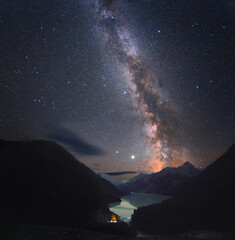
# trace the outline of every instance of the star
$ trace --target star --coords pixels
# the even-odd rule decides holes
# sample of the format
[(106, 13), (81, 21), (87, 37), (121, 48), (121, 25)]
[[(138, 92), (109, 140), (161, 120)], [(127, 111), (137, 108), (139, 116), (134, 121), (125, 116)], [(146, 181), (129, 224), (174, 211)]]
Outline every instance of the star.
[[(229, 12), (220, 10), (225, 1), (213, 1), (213, 8), (204, 11), (204, 6), (189, 4), (187, 0), (179, 1), (177, 5), (170, 1), (161, 0), (158, 5), (153, 1), (122, 1), (89, 0), (85, 1), (61, 1), (53, 6), (52, 12), (44, 10), (52, 8), (49, 0), (42, 6), (14, 0), (14, 4), (4, 4), (4, 17), (1, 28), (2, 37), (0, 59), (2, 66), (0, 85), (1, 121), (0, 137), (13, 140), (38, 139), (52, 126), (56, 124), (70, 128), (73, 133), (83, 137), (93, 145), (103, 148), (107, 154), (102, 157), (82, 159), (89, 167), (93, 167), (92, 163), (99, 159), (100, 171), (119, 171), (125, 168), (129, 170), (136, 169), (149, 172), (156, 172), (167, 166), (177, 166), (187, 158), (199, 168), (199, 159), (203, 159), (202, 164), (205, 168), (210, 160), (231, 144), (235, 131), (234, 118), (231, 114), (234, 100), (232, 95), (234, 69), (232, 65), (234, 45), (232, 24), (229, 20)], [(182, 15), (178, 12), (187, 5), (187, 13)], [(24, 125), (18, 121), (24, 117)], [(14, 125), (9, 123), (9, 119), (13, 120)], [(220, 138), (216, 137), (218, 129)]]

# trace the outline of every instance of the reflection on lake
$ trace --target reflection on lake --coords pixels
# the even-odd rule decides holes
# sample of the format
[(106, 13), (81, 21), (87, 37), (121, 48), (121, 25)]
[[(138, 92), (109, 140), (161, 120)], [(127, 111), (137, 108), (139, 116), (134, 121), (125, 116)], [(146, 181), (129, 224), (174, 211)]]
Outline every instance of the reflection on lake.
[(136, 209), (142, 206), (148, 206), (148, 205), (160, 203), (165, 200), (171, 197), (169, 196), (157, 194), (139, 193), (131, 193), (121, 198), (121, 202), (115, 203), (113, 203), (109, 205), (109, 209), (115, 213), (120, 216), (121, 220), (128, 222), (131, 220), (131, 216), (133, 213), (135, 208)]

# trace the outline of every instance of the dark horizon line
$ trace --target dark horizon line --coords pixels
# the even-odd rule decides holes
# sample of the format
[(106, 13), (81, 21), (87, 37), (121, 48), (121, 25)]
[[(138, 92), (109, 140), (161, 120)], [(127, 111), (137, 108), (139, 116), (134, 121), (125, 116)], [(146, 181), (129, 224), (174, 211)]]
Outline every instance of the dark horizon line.
[(98, 173), (99, 174), (106, 174), (112, 176), (119, 175), (130, 174), (139, 173), (141, 172), (133, 171), (122, 171), (120, 172), (112, 172)]

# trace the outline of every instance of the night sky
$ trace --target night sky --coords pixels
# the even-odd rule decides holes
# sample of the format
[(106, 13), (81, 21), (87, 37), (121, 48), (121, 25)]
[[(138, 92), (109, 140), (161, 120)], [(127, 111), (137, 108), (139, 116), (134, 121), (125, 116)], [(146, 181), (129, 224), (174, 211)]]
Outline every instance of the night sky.
[[(1, 0), (0, 8), (0, 138), (7, 140), (51, 139), (62, 143), (80, 160), (97, 172), (125, 171), (156, 172), (167, 166), (178, 166), (187, 160), (197, 167), (205, 167), (225, 151), (235, 141), (235, 46), (235, 1), (207, 0), (92, 0), (52, 0), (48, 1), (34, 0)], [(93, 152), (83, 152), (74, 148), (76, 142), (91, 146)]]

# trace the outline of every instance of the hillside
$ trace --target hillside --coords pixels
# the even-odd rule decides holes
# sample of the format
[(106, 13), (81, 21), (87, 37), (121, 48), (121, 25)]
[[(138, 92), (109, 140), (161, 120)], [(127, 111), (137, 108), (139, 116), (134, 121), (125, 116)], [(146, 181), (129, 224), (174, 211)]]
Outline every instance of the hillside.
[(173, 195), (177, 193), (181, 185), (186, 182), (193, 177), (199, 174), (202, 170), (196, 169), (191, 163), (187, 162), (177, 168), (171, 167), (167, 167), (159, 172), (151, 174), (140, 174), (125, 184), (120, 186), (121, 190), (128, 193), (132, 192), (153, 193), (158, 194)]
[(0, 217), (0, 221), (5, 223), (8, 222), (56, 225), (85, 225), (95, 220), (98, 209), (107, 209), (107, 204), (111, 202), (119, 200), (120, 192), (112, 184), (98, 176), (91, 170), (72, 156), (69, 152), (59, 145), (53, 142), (45, 141), (17, 142), (8, 142), (0, 140), (0, 187), (1, 191), (0, 206), (1, 212)]
[(202, 173), (195, 177), (185, 184), (180, 194), (166, 201), (161, 204), (140, 208), (135, 213), (132, 222), (139, 230), (150, 232), (177, 232), (189, 230), (209, 230), (230, 232), (234, 231), (233, 220), (235, 217), (235, 208), (234, 204), (235, 200), (235, 196), (234, 192), (235, 186), (235, 144), (230, 147), (226, 153), (205, 169)]
[(99, 176), (113, 184), (113, 185), (117, 187), (125, 183), (126, 182), (128, 181), (126, 180), (120, 180), (116, 179), (109, 175), (104, 173), (100, 174), (98, 174)]

